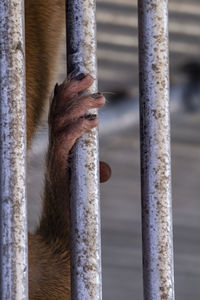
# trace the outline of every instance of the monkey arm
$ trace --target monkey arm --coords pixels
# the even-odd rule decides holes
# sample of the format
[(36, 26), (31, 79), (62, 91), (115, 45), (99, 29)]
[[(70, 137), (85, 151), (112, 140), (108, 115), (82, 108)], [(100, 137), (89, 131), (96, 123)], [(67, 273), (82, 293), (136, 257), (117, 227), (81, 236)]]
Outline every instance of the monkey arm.
[(59, 239), (62, 240), (62, 245), (67, 248), (69, 244), (69, 203), (68, 178), (68, 161), (69, 153), (76, 140), (85, 132), (97, 126), (98, 121), (96, 115), (85, 116), (86, 111), (91, 108), (98, 108), (104, 105), (105, 99), (102, 94), (99, 93), (90, 95), (79, 96), (79, 93), (87, 89), (93, 82), (91, 75), (87, 75), (80, 80), (76, 79), (76, 78), (64, 83), (60, 86), (56, 85), (53, 99), (51, 105), (49, 116), (49, 147), (47, 157), (47, 163), (45, 181), (45, 187), (42, 218), (37, 232), (49, 243), (53, 243)]

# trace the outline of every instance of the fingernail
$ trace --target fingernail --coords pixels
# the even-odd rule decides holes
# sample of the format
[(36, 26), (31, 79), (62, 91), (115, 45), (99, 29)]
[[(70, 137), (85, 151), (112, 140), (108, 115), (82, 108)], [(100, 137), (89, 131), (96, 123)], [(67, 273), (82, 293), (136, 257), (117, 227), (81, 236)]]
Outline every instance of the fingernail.
[(103, 97), (104, 96), (100, 93), (95, 93), (94, 94), (93, 93), (91, 97), (93, 98), (96, 99)]
[(78, 75), (73, 79), (80, 81), (87, 76), (85, 75), (87, 74), (81, 73)]
[(97, 117), (97, 115), (95, 114), (89, 114), (84, 116), (86, 120), (87, 120), (91, 121), (96, 119)]
[(58, 92), (58, 83), (56, 83), (54, 90), (54, 96), (56, 96)]

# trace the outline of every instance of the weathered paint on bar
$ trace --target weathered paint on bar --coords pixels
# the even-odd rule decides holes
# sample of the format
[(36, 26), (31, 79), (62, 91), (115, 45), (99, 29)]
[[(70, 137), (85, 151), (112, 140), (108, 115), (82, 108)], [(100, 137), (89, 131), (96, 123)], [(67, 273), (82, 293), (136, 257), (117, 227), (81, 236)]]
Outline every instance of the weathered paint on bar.
[(26, 188), (25, 184), (26, 166), (25, 160), (26, 150), (26, 133), (25, 110), (25, 75), (24, 30), (24, 0), (1, 0), (0, 3), (0, 195), (1, 203), (0, 207), (1, 237), (1, 285), (0, 298), (3, 300), (24, 300), (28, 299), (28, 288), (27, 241), (26, 201)]
[[(99, 169), (98, 146), (98, 130), (94, 129), (79, 139), (73, 150), (71, 181), (70, 191), (71, 197), (70, 201), (71, 211), (71, 245), (72, 299), (75, 300), (102, 299), (101, 274), (101, 245), (100, 222), (99, 193)], [(92, 75), (95, 81), (91, 88), (87, 92), (92, 93), (97, 92), (97, 77), (96, 54), (96, 0), (66, 0), (67, 30), (67, 61), (68, 75), (73, 77), (78, 74), (83, 73), (88, 73)], [(97, 114), (96, 109), (89, 112)]]
[(155, 0), (138, 0), (139, 8), (139, 54), (140, 84), (141, 150), (142, 201), (143, 245), (143, 266), (144, 288), (144, 300), (170, 300), (174, 299), (174, 278), (173, 255), (172, 213), (171, 192), (171, 165), (170, 142), (169, 92), (168, 48), (168, 0), (159, 1)]

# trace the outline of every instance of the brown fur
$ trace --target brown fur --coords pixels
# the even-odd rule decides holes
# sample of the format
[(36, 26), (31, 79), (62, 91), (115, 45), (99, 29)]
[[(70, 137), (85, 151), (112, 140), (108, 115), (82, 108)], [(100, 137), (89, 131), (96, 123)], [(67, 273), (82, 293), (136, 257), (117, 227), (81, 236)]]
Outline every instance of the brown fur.
[(54, 82), (54, 72), (58, 63), (58, 52), (60, 45), (61, 36), (65, 27), (65, 0), (25, 0), (25, 29), (26, 51), (26, 67), (27, 107), (27, 135), (28, 145), (29, 145), (36, 128), (40, 119), (45, 103), (49, 98)]
[[(27, 105), (27, 142), (29, 146), (41, 116), (45, 103), (49, 98), (54, 78), (52, 70), (55, 70), (58, 57), (58, 48), (60, 44), (61, 37), (64, 26), (64, 0), (25, 0), (25, 29), (26, 51), (26, 75)], [(70, 284), (69, 267), (69, 249), (64, 248), (60, 240), (54, 242), (47, 239), (39, 233), (33, 235), (29, 234), (29, 296), (30, 300), (49, 299), (69, 299), (69, 288)], [(45, 220), (42, 217), (41, 222)]]
[(33, 234), (35, 235), (29, 234), (29, 300), (43, 300), (70, 299), (70, 270), (69, 253), (61, 249), (59, 253), (58, 250), (61, 246), (59, 241), (56, 245), (48, 245), (43, 238), (39, 235)]

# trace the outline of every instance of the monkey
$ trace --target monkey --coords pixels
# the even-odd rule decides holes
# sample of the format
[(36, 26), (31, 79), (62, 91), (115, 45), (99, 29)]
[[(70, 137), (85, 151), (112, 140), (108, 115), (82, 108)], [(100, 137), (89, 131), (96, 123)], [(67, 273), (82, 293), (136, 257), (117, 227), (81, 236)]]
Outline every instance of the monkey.
[[(86, 115), (86, 111), (91, 108), (101, 108), (105, 103), (105, 97), (100, 93), (85, 95), (80, 94), (89, 88), (92, 84), (94, 80), (89, 74), (79, 74), (78, 76), (64, 81), (61, 85), (56, 84), (50, 105), (48, 121), (49, 127), (49, 143), (47, 152), (42, 213), (40, 222), (34, 233), (29, 233), (28, 238), (29, 286), (29, 300), (62, 300), (70, 299), (70, 250), (69, 227), (69, 189), (68, 191), (69, 170), (68, 161), (69, 153), (76, 141), (83, 133), (97, 126), (98, 122), (97, 115), (93, 114)], [(26, 98), (27, 114), (27, 140), (28, 150), (31, 146), (31, 141), (36, 131), (44, 108), (49, 98), (50, 91), (54, 80), (54, 71), (58, 64), (58, 54), (64, 26), (65, 14), (65, 0), (25, 0), (25, 32), (26, 54), (26, 86), (27, 94)], [(102, 163), (100, 166), (100, 181), (106, 181), (110, 176), (111, 171), (108, 165)]]

